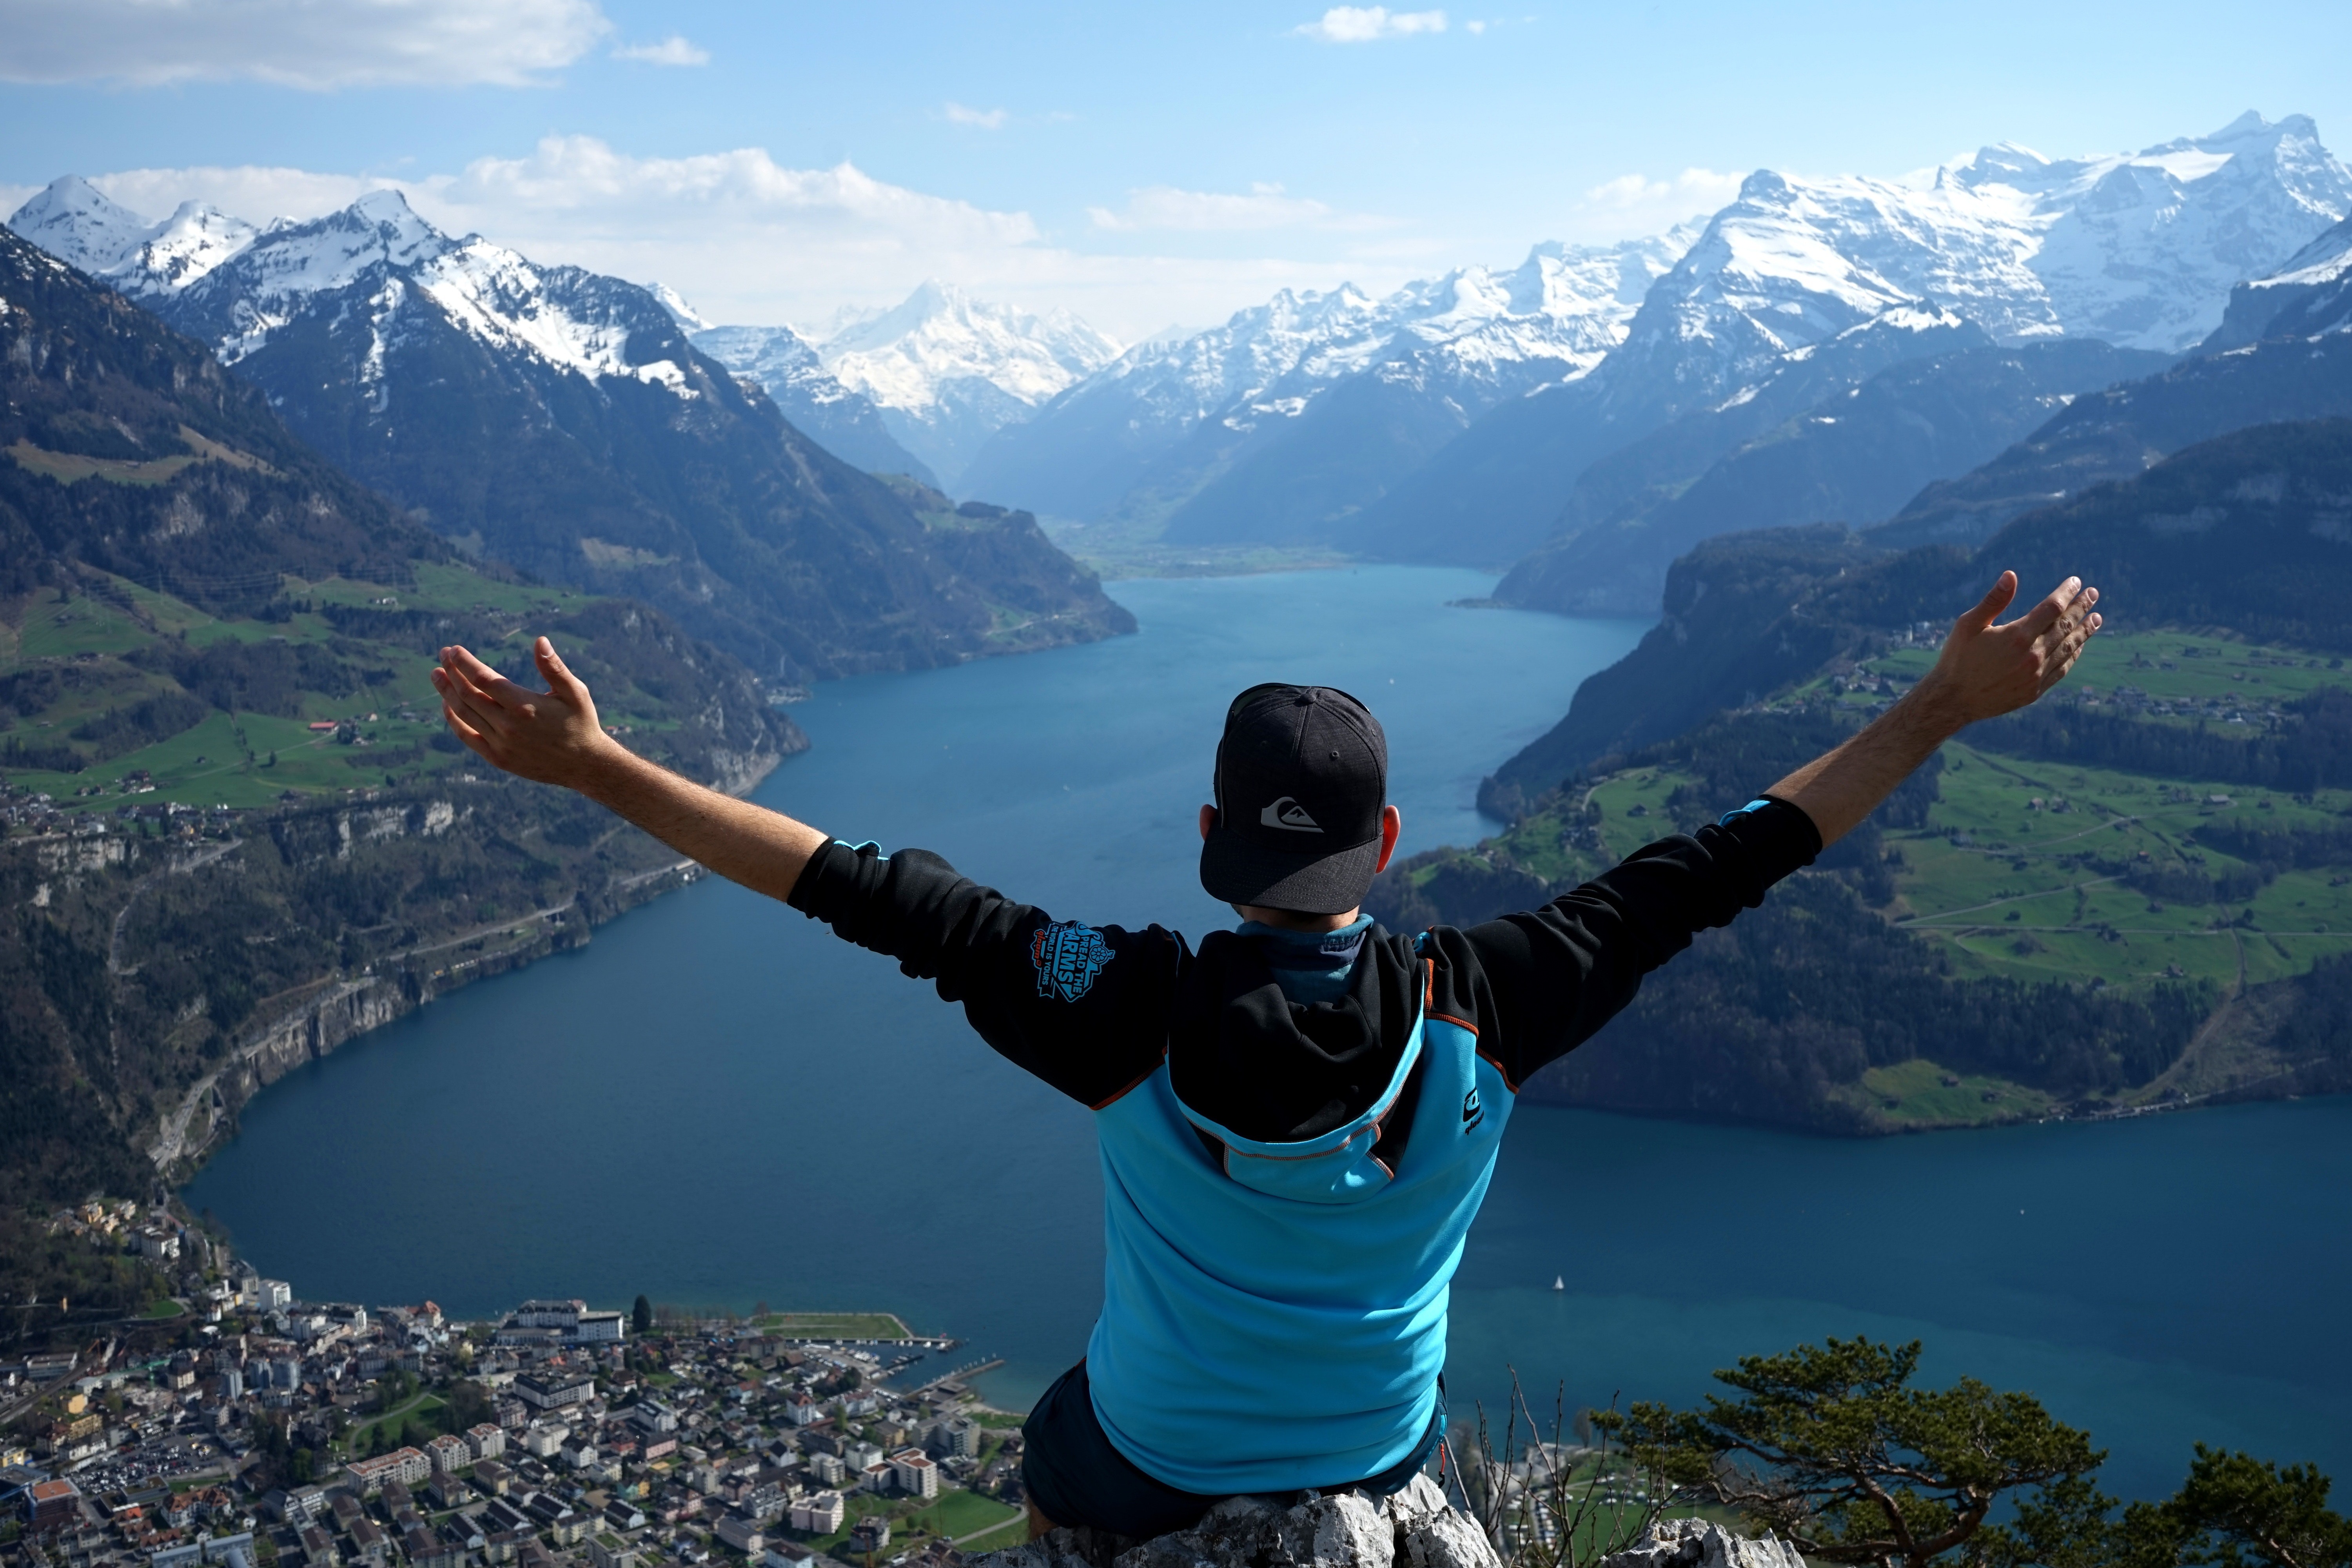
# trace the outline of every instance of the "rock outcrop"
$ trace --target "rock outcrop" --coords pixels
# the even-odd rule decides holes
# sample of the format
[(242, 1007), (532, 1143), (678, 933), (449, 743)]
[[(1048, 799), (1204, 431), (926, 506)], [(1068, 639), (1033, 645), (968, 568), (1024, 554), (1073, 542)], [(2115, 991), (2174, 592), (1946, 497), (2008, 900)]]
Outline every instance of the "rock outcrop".
[(1060, 1529), (1024, 1545), (971, 1559), (966, 1568), (1502, 1568), (1493, 1548), (1474, 1521), (1448, 1506), (1435, 1483), (1420, 1476), (1390, 1498), (1373, 1498), (1353, 1490), (1327, 1495), (1307, 1494), (1305, 1500), (1286, 1508), (1263, 1498), (1238, 1497), (1223, 1500), (1190, 1530), (1140, 1542), (1087, 1529)]
[[(1436, 1484), (1420, 1476), (1391, 1497), (1373, 1498), (1353, 1490), (1327, 1495), (1308, 1494), (1288, 1508), (1263, 1498), (1237, 1497), (1221, 1501), (1192, 1529), (1142, 1541), (1084, 1528), (1058, 1530), (1024, 1545), (966, 1559), (965, 1568), (1503, 1568), (1496, 1551), (1473, 1519), (1448, 1505)], [(1600, 1568), (1806, 1568), (1801, 1555), (1776, 1537), (1743, 1538), (1707, 1520), (1657, 1520), (1634, 1544), (1602, 1560)]]
[(1714, 1522), (1696, 1518), (1657, 1521), (1634, 1545), (1603, 1559), (1599, 1568), (1805, 1568), (1803, 1558), (1792, 1548), (1769, 1533), (1759, 1539), (1741, 1538)]

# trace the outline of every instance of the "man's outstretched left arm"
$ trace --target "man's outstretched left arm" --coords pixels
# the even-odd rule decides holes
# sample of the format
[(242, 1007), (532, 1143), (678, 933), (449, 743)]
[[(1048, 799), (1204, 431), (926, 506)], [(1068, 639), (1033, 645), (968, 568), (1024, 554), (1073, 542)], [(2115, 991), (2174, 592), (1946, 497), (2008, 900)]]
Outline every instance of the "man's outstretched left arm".
[(632, 753), (603, 730), (588, 688), (566, 668), (547, 637), (540, 637), (533, 657), (549, 689), (536, 692), (503, 677), (463, 647), (446, 647), (432, 677), (452, 731), (475, 752), (506, 773), (567, 788), (596, 801), (661, 841), (730, 879), (781, 900), (788, 899), (813, 855), (829, 841), (826, 835), (790, 817), (711, 790)]

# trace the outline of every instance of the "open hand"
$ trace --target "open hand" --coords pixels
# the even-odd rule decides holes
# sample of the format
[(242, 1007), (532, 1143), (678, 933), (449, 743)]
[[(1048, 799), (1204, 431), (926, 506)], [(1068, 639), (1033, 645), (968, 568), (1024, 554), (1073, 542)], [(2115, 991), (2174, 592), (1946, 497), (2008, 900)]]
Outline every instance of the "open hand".
[(1930, 678), (1963, 724), (1999, 716), (2032, 703), (2068, 673), (2087, 640), (2103, 624), (2094, 609), (2100, 592), (2070, 576), (2024, 616), (2000, 626), (1991, 623), (2015, 598), (2019, 584), (2015, 572), (2004, 572), (1985, 597), (1956, 621)]
[(507, 679), (462, 647), (445, 647), (432, 678), (450, 729), (467, 747), (499, 769), (539, 782), (577, 788), (598, 760), (619, 745), (603, 731), (589, 690), (561, 660), (549, 639), (541, 636), (534, 644), (534, 659), (550, 689), (537, 692)]

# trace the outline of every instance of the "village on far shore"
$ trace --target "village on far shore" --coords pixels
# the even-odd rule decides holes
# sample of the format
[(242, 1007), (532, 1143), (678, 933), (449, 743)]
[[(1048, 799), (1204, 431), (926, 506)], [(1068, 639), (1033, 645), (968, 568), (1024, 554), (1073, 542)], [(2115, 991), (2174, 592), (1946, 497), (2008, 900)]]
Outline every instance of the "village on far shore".
[(0, 1362), (0, 1568), (644, 1568), (718, 1563), (731, 1568), (940, 1568), (1021, 1540), (1020, 1415), (989, 1408), (963, 1380), (999, 1363), (943, 1364), (959, 1342), (915, 1333), (889, 1312), (687, 1314), (638, 1299), (630, 1310), (597, 1310), (578, 1299), (527, 1300), (496, 1321), (457, 1321), (431, 1303), (376, 1307), (304, 1300), (163, 1207), (99, 1197), (53, 1216), (51, 1228), (140, 1258), (167, 1291), (147, 1316), (92, 1328), (89, 1342)]

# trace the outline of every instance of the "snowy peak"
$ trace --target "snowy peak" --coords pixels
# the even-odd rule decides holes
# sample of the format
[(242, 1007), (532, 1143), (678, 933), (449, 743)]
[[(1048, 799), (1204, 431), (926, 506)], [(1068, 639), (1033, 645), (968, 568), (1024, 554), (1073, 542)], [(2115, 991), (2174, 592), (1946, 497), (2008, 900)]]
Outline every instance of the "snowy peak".
[(173, 292), (188, 287), (247, 248), (259, 233), (255, 226), (199, 202), (185, 202), (125, 259), (118, 283), (131, 292)]
[(853, 323), (822, 343), (819, 352), (829, 372), (883, 407), (920, 413), (940, 403), (945, 385), (962, 379), (982, 381), (1023, 405), (1036, 407), (1117, 357), (1121, 345), (1064, 310), (1042, 317), (974, 299), (955, 286), (929, 279), (898, 306), (876, 317)]
[(927, 484), (937, 484), (937, 475), (893, 433), (892, 419), (863, 395), (847, 387), (825, 369), (814, 347), (801, 334), (786, 326), (721, 325), (693, 330), (688, 336), (696, 348), (739, 379), (757, 384), (793, 425), (845, 460), (868, 472), (909, 475)]
[[(672, 358), (635, 359), (631, 353), (640, 338), (677, 342), (673, 321), (650, 295), (637, 286), (566, 268), (541, 269), (519, 254), (473, 237), (435, 257), (411, 273), (415, 284), (456, 326), (496, 349), (532, 357), (591, 379), (628, 378), (665, 386), (684, 400), (698, 397), (682, 365)], [(388, 289), (382, 299), (397, 307), (397, 292)]]
[(1406, 284), (1382, 299), (1345, 284), (1328, 291), (1279, 291), (1265, 304), (1238, 311), (1219, 328), (1172, 340), (1164, 337), (1139, 345), (1097, 377), (1097, 387), (1143, 400), (1155, 421), (1181, 423), (1220, 416), (1238, 427), (1254, 415), (1297, 416), (1323, 391), (1349, 375), (1379, 367), (1439, 385), (1475, 383), (1492, 386), (1507, 366), (1545, 364), (1548, 379), (1570, 379), (1586, 373), (1620, 342), (1639, 301), (1700, 232), (1695, 222), (1657, 237), (1603, 247), (1538, 244), (1516, 269), (1466, 268)]
[(679, 326), (689, 332), (711, 330), (715, 324), (697, 311), (677, 289), (663, 282), (656, 281), (644, 285)]
[(2209, 136), (2178, 138), (2136, 153), (2055, 160), (2015, 142), (1988, 145), (1969, 159), (1938, 172), (1951, 183), (1972, 189), (2005, 188), (2035, 195), (2056, 205), (2066, 205), (2094, 185), (2123, 170), (2157, 171), (2183, 184), (2200, 180), (2237, 162), (2239, 177), (2260, 177), (2263, 171), (2294, 191), (2315, 178), (2325, 184), (2332, 165), (2340, 178), (2341, 169), (2322, 145), (2315, 122), (2307, 115), (2291, 114), (2273, 123), (2251, 110)]
[(397, 191), (373, 192), (344, 209), (308, 222), (275, 226), (262, 232), (232, 260), (238, 291), (281, 300), (347, 288), (371, 268), (405, 268), (427, 262), (453, 249), (456, 244), (417, 216)]
[(815, 345), (825, 371), (842, 385), (871, 401), (892, 437), (952, 490), (963, 470), (999, 430), (1029, 420), (1038, 408), (1117, 357), (1120, 345), (1065, 310), (1042, 317), (973, 298), (955, 286), (933, 280), (923, 283), (896, 307), (876, 315), (837, 314), (840, 329)]
[(2133, 153), (2057, 160), (2012, 142), (1988, 146), (1963, 162), (1913, 179), (1801, 178), (1769, 170), (1756, 172), (1645, 305), (1612, 377), (1639, 377), (1644, 364), (1688, 387), (1725, 394), (1751, 382), (1774, 361), (1902, 304), (1931, 300), (2010, 343), (2052, 336), (2089, 336), (2129, 347), (2181, 353), (2219, 325), (2232, 286), (2272, 272), (2352, 208), (2352, 173), (2326, 151), (2307, 116), (2270, 121), (2251, 113), (2209, 136), (2179, 139)]
[(1513, 273), (1513, 310), (1559, 315), (1599, 307), (1603, 300), (1612, 301), (1628, 314), (1639, 306), (1651, 286), (1683, 257), (1706, 229), (1703, 216), (1676, 226), (1663, 235), (1598, 247), (1549, 242), (1535, 245), (1522, 266)]
[(78, 174), (59, 177), (23, 205), (7, 219), (7, 226), (21, 237), (89, 274), (103, 278), (124, 262), (154, 232), (151, 221), (115, 203)]
[[(312, 302), (373, 279), (379, 292), (392, 275), (411, 275), (458, 247), (415, 214), (397, 191), (372, 192), (343, 209), (306, 222), (279, 221), (258, 230), (243, 224), (247, 242), (179, 289), (168, 304), (159, 306), (174, 323), (210, 341), (224, 362), (233, 363), (262, 349), (273, 333)], [(128, 293), (144, 297), (173, 294), (164, 273), (154, 268), (131, 268), (114, 281)], [(211, 215), (206, 230), (226, 235), (237, 221)], [(398, 301), (371, 300), (369, 309), (379, 311)]]
[(153, 224), (115, 203), (79, 176), (65, 176), (32, 198), (9, 219), (9, 226), (21, 237), (127, 293), (142, 297), (171, 292), (188, 286), (250, 244), (257, 231), (249, 224), (198, 202), (185, 202), (161, 224)]
[(55, 182), (12, 216), (8, 226), (20, 236), (137, 298), (168, 296), (189, 289), (231, 261), (247, 262), (247, 272), (268, 279), (275, 290), (308, 294), (344, 286), (370, 265), (409, 266), (447, 249), (452, 243), (414, 212), (397, 190), (373, 191), (341, 211), (303, 224), (281, 220), (263, 227), (196, 201), (184, 202), (162, 224), (153, 224), (113, 202), (77, 175)]
[(757, 382), (775, 396), (788, 387), (799, 389), (820, 404), (855, 396), (825, 370), (814, 348), (790, 327), (727, 325), (695, 329), (691, 337), (696, 346), (733, 374)]
[(503, 353), (524, 355), (593, 379), (619, 376), (665, 385), (683, 399), (698, 395), (675, 359), (632, 357), (632, 339), (675, 346), (679, 336), (661, 300), (636, 286), (566, 268), (541, 269), (518, 254), (476, 237), (453, 241), (415, 213), (398, 190), (378, 190), (322, 218), (259, 226), (197, 202), (184, 203), (164, 223), (151, 226), (77, 177), (55, 182), (9, 220), (17, 233), (152, 306), (174, 324), (210, 342), (223, 362), (234, 363), (261, 350), (279, 329), (318, 302), (331, 301), (339, 321), (364, 325), (367, 338), (357, 369), (362, 383), (381, 380), (388, 350), (399, 340), (409, 312), (430, 305), (457, 328)]

